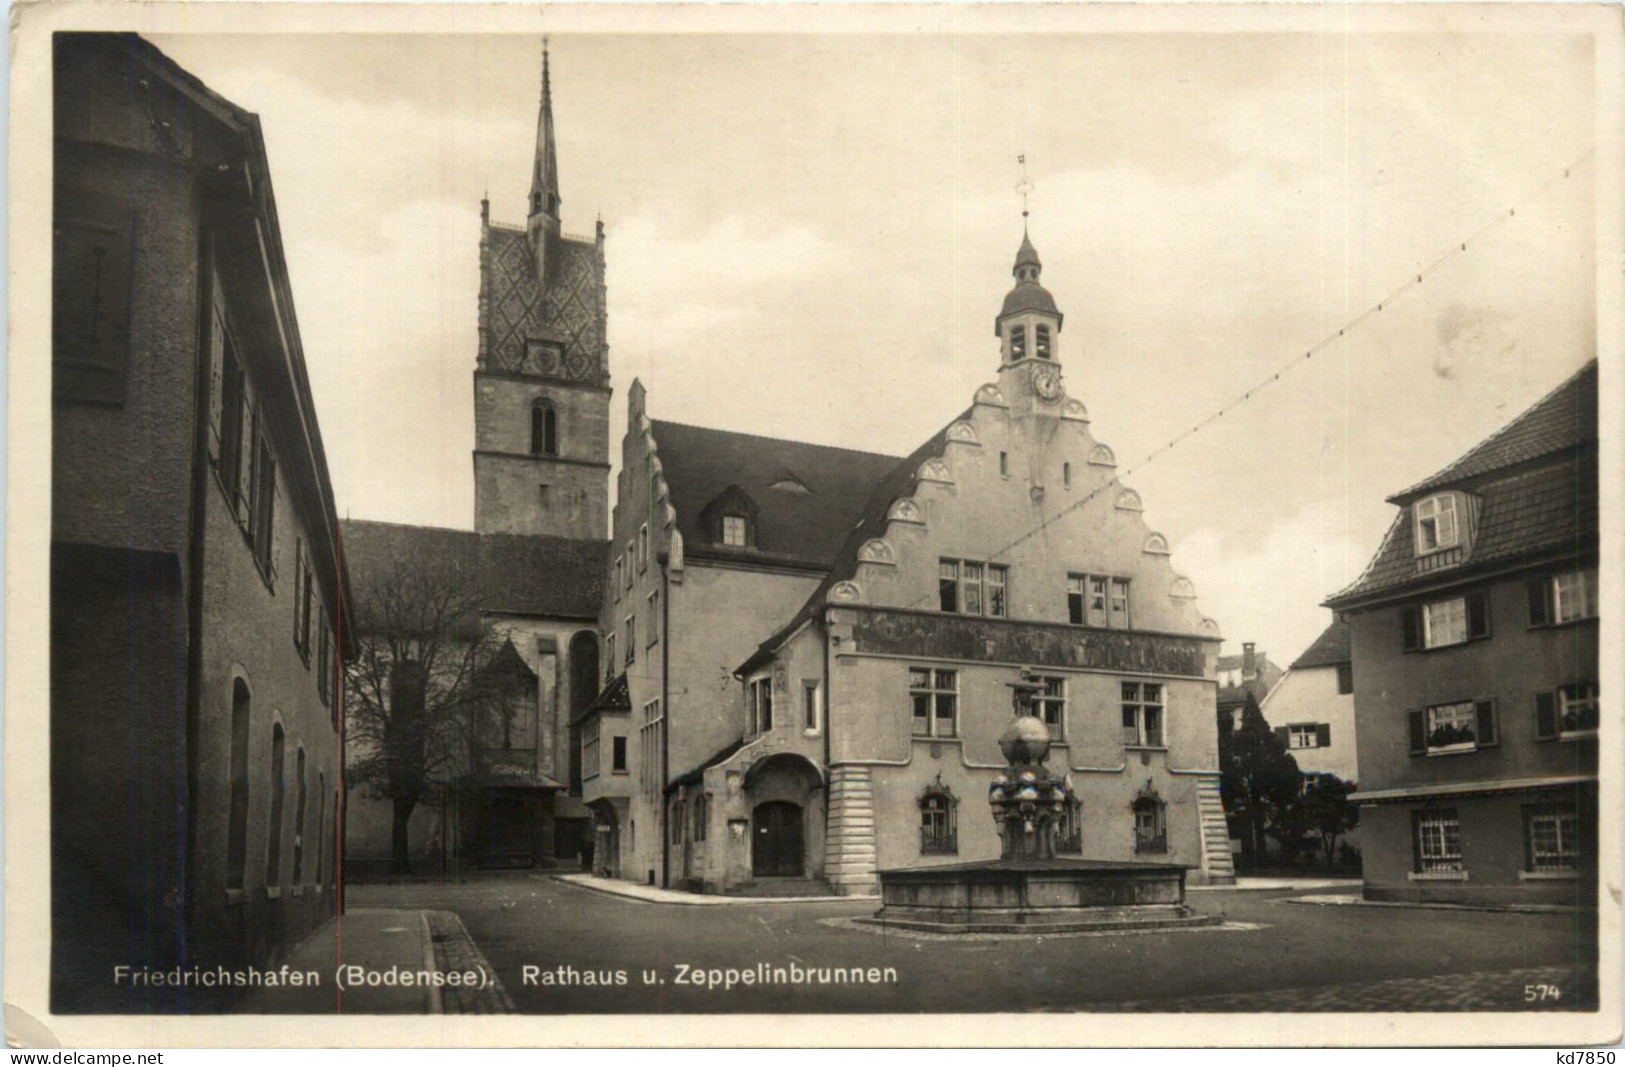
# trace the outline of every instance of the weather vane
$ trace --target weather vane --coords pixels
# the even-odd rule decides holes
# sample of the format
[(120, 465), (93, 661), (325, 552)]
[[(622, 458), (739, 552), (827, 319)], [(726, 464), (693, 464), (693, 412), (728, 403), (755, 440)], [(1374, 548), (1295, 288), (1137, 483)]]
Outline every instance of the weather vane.
[(1022, 216), (1025, 222), (1029, 215), (1028, 204), (1028, 197), (1035, 187), (1035, 183), (1027, 175), (1025, 153), (1018, 154), (1018, 162), (1021, 166), (1021, 176), (1015, 188), (1022, 198)]

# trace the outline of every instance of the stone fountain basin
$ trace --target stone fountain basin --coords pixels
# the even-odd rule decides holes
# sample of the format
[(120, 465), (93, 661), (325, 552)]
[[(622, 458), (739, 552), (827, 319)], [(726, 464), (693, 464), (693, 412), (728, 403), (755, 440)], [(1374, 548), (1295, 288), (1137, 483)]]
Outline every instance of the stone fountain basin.
[(1184, 904), (1186, 867), (1172, 864), (1058, 859), (1014, 859), (880, 871), (882, 907), (872, 921), (898, 927), (947, 932), (1058, 932), (1210, 925), (1222, 920), (1197, 914)]

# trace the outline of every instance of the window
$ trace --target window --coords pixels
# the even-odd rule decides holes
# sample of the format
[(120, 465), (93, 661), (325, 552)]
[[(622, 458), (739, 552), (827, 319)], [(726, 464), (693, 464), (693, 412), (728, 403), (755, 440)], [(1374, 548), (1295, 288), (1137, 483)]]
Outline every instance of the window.
[(657, 698), (644, 704), (642, 712), (642, 722), (639, 733), (640, 755), (640, 776), (642, 788), (646, 796), (657, 798), (661, 792), (664, 785), (663, 747), (664, 735), (664, 723), (660, 702)]
[(296, 753), (296, 810), (293, 841), (293, 870), (292, 885), (298, 886), (303, 884), (305, 827), (307, 802), (306, 767), (306, 755), (302, 746)]
[(326, 801), (327, 797), (325, 773), (320, 773), (318, 777), (318, 806), (315, 837), (316, 860), (313, 885), (319, 886), (323, 885), (324, 861), (326, 850)]
[(273, 726), (271, 757), (271, 786), (272, 794), (267, 837), (268, 841), (265, 876), (265, 884), (268, 890), (281, 885), (281, 850), (285, 794), (284, 763), (285, 733), (279, 722)]
[(1499, 742), (1493, 701), (1460, 701), (1435, 705), (1410, 713), (1411, 752), (1433, 755), (1473, 751), (1480, 748), (1491, 747)]
[(638, 569), (640, 573), (646, 570), (648, 562), (649, 544), (649, 531), (648, 524), (646, 523), (640, 526), (638, 537)]
[(330, 687), (332, 679), (331, 635), (325, 613), (319, 616), (317, 647), (317, 683), (319, 698), (325, 707), (331, 703)]
[(1076, 796), (1066, 798), (1057, 830), (1055, 847), (1058, 853), (1067, 854), (1081, 854), (1082, 850), (1083, 804)]
[(1038, 358), (1047, 360), (1051, 358), (1050, 327), (1046, 324), (1036, 324), (1035, 329), (1035, 354)]
[(1044, 677), (1040, 680), (1044, 689), (1034, 697), (1033, 712), (1045, 725), (1051, 738), (1059, 740), (1064, 737), (1065, 711), (1065, 680), (1060, 677)]
[(636, 551), (636, 541), (629, 541), (626, 550), (626, 562), (625, 583), (628, 590), (632, 589), (635, 581), (634, 562)]
[(58, 211), (54, 226), (54, 269), (52, 273), (52, 348), (54, 364), (53, 394), (57, 400), (120, 404), (125, 400), (126, 368), (130, 353), (131, 267), (135, 244), (131, 236), (133, 209), (127, 197), (73, 189), (58, 193)]
[(1026, 340), (1025, 327), (1021, 325), (1013, 325), (1010, 331), (1010, 358), (1012, 362), (1025, 358), (1026, 354)]
[(1007, 614), (1008, 568), (1002, 565), (988, 564), (942, 558), (939, 562), (939, 603), (942, 611), (1004, 618)]
[(1070, 462), (1064, 462), (1062, 467), (1063, 483), (1063, 487), (1069, 490), (1072, 486), (1072, 475)]
[(635, 659), (636, 637), (636, 615), (627, 615), (624, 621), (625, 635), (625, 665), (631, 665)]
[(957, 802), (950, 789), (942, 784), (939, 776), (936, 782), (926, 788), (918, 801), (921, 814), (921, 853), (926, 854), (957, 854)]
[(1543, 740), (1595, 737), (1600, 720), (1599, 686), (1594, 681), (1560, 686), (1557, 690), (1535, 693), (1537, 738)]
[(546, 483), (538, 483), (538, 505), (545, 510), (549, 508), (550, 504), (550, 486)]
[[(581, 725), (581, 771), (584, 782), (598, 776), (600, 772), (600, 736), (601, 722), (599, 718), (594, 716)], [(622, 754), (624, 757), (624, 745)]]
[(1490, 636), (1488, 593), (1480, 591), (1449, 599), (1401, 608), (1403, 646), (1405, 651), (1427, 650), (1458, 645)]
[(253, 502), (250, 526), (253, 555), (267, 583), (274, 583), (273, 546), (276, 464), (268, 442), (264, 437), (265, 431), (263, 415), (254, 419), (256, 442), (252, 492)]
[(612, 629), (606, 636), (605, 642), (606, 656), (606, 680), (612, 679), (614, 675), (613, 669), (617, 662), (615, 656), (616, 633)]
[(722, 543), (726, 545), (743, 547), (749, 545), (747, 517), (739, 515), (723, 515), (722, 520)]
[(1009, 468), (1008, 453), (1002, 450), (999, 454), (999, 465), (1000, 475), (1004, 477), (1009, 477)]
[(224, 327), (217, 324), (223, 339), (222, 369), (220, 379), (219, 448), (216, 464), (216, 472), (228, 500), (239, 518), (246, 512), (244, 469), (245, 441), (251, 422), (244, 378), (229, 336), (224, 334)]
[(227, 889), (241, 890), (245, 883), (249, 797), (249, 750), (251, 723), (251, 699), (246, 683), (240, 678), (234, 680), (232, 692), (230, 774), (230, 799), (226, 859)]
[(1166, 813), (1166, 803), (1153, 791), (1142, 791), (1134, 800), (1132, 806), (1134, 821), (1136, 853), (1167, 853)]
[(612, 773), (621, 774), (627, 773), (627, 738), (623, 736), (613, 736), (612, 741)]
[(1566, 571), (1532, 580), (1528, 583), (1529, 625), (1533, 627), (1565, 623), (1596, 617), (1598, 605), (1598, 572), (1594, 567), (1571, 571)]
[(308, 668), (310, 661), (310, 640), (311, 606), (313, 587), (309, 556), (303, 545), (302, 539), (296, 539), (296, 552), (294, 576), (294, 644)]
[(912, 718), (912, 731), (915, 736), (949, 738), (956, 737), (957, 703), (957, 672), (953, 670), (910, 667), (909, 672), (909, 684)]
[(1416, 551), (1419, 555), (1454, 546), (1459, 543), (1459, 532), (1457, 519), (1456, 498), (1455, 493), (1443, 493), (1418, 501), (1414, 507), (1415, 521)]
[(685, 805), (682, 798), (673, 800), (669, 822), (669, 844), (674, 845), (681, 845), (683, 841), (683, 836), (685, 813)]
[(696, 842), (703, 842), (707, 839), (708, 821), (708, 797), (703, 793), (695, 796), (693, 806), (693, 823), (692, 840)]
[(1573, 871), (1578, 868), (1582, 850), (1579, 840), (1579, 816), (1575, 808), (1558, 805), (1526, 805), (1524, 809), (1527, 870), (1534, 872), (1556, 872)]
[(659, 642), (660, 621), (659, 612), (659, 592), (658, 588), (649, 593), (647, 597), (648, 633), (647, 644), (650, 648)]
[(539, 455), (556, 455), (558, 450), (557, 445), (557, 416), (553, 406), (547, 399), (537, 399), (533, 405), (531, 413), (531, 453)]
[(1072, 624), (1116, 628), (1129, 628), (1129, 580), (1125, 578), (1074, 573), (1068, 575), (1068, 619)]
[[(1287, 727), (1289, 749), (1312, 749), (1322, 747), (1320, 743), (1320, 727), (1316, 724), (1292, 724)], [(1326, 731), (1329, 735), (1329, 726)]]
[(772, 729), (773, 698), (772, 680), (769, 676), (751, 680), (747, 685), (747, 734), (765, 733)]
[(626, 561), (624, 557), (618, 556), (615, 561), (613, 591), (616, 603), (620, 600), (626, 572)]
[(1121, 716), (1123, 744), (1128, 747), (1160, 748), (1164, 746), (1163, 733), (1163, 692), (1161, 683), (1135, 682), (1122, 682), (1121, 687)]
[(1342, 695), (1351, 694), (1354, 688), (1352, 663), (1343, 663), (1336, 665), (1336, 672), (1337, 692)]
[(808, 732), (817, 732), (820, 728), (820, 687), (818, 682), (813, 680), (803, 680), (803, 728)]
[(1458, 873), (1463, 870), (1459, 821), (1455, 809), (1432, 809), (1413, 813), (1413, 845), (1416, 873)]

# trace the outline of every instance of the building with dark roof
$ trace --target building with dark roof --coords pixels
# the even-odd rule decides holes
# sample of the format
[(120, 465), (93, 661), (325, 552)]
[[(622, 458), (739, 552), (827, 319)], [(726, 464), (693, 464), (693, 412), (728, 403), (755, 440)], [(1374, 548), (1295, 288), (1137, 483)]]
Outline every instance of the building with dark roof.
[[(524, 228), (492, 222), (488, 201), (481, 204), (478, 350), (473, 378), (475, 426), (475, 530), (461, 530), (360, 521), (343, 523), (345, 557), (357, 583), (362, 627), (369, 626), (368, 597), (378, 583), (391, 580), (402, 561), (421, 561), (477, 590), (480, 608), (464, 636), (489, 633), (497, 656), (483, 668), (508, 688), (499, 732), (493, 723), (434, 784), (429, 797), (412, 810), (406, 840), (414, 869), (579, 864), (590, 857), (593, 828), (580, 799), (579, 749), (571, 725), (599, 695), (600, 659), (598, 625), (607, 572), (608, 406), (611, 393), (605, 332), (604, 237), (601, 222), (592, 239), (563, 234), (549, 61), (544, 47), (533, 175)], [(377, 791), (357, 790), (348, 809), (346, 858), (352, 875), (391, 866), (393, 810)]]
[(1331, 775), (1346, 781), (1358, 782), (1354, 705), (1354, 677), (1347, 622), (1335, 618), (1272, 686), (1259, 708), (1296, 761), (1309, 789), (1323, 776)]
[(1574, 903), (1595, 899), (1598, 731), (1598, 534), (1597, 363), (1592, 361), (1523, 414), (1438, 473), (1389, 499), (1399, 510), (1382, 544), (1358, 580), (1326, 601), (1347, 623), (1353, 669), (1366, 896), (1371, 899)]
[(115, 966), (160, 975), (181, 968), (273, 967), (301, 938), (336, 914), (342, 761), (338, 654), (349, 651), (348, 588), (340, 561), (338, 520), (297, 321), (259, 119), (226, 100), (134, 34), (57, 33), (54, 37), (53, 405), (50, 607), (51, 1007), (56, 1012), (152, 1013), (219, 1009), (227, 990), (113, 980)]
[(1145, 524), (1140, 496), (1117, 481), (1112, 451), (1090, 434), (1087, 409), (1064, 385), (1058, 347), (1062, 316), (1040, 281), (1038, 254), (1025, 235), (996, 327), (1001, 344), (997, 378), (907, 458), (704, 429), (653, 419), (642, 384), (631, 385), (603, 613), (609, 686), (580, 722), (584, 798), (598, 819), (597, 866), (623, 878), (714, 892), (868, 892), (880, 869), (997, 858), (1001, 847), (981, 800), (1003, 760), (995, 743), (1012, 713), (1011, 684), (1036, 671), (1046, 688), (1039, 705), (1081, 801), (1066, 813), (1065, 851), (1103, 859), (1151, 858), (1188, 865), (1200, 882), (1233, 878), (1219, 790), (1213, 715), (1219, 628), (1197, 610), (1193, 583), (1172, 569), (1168, 541)]

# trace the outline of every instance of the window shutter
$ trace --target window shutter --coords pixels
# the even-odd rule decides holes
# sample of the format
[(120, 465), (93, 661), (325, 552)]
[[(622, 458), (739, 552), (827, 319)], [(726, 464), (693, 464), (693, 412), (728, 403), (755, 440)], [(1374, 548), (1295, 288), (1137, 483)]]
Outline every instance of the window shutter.
[(1425, 712), (1419, 709), (1408, 712), (1410, 747), (1410, 753), (1415, 754), (1426, 752)]
[(1532, 821), (1532, 811), (1530, 805), (1524, 805), (1522, 809), (1522, 819), (1525, 859), (1525, 870), (1534, 871), (1533, 830)]
[(208, 387), (210, 400), (209, 416), (210, 438), (210, 457), (218, 471), (222, 448), (222, 423), (225, 399), (224, 384), (224, 352), (225, 344), (224, 327), (217, 309), (212, 309), (210, 314), (207, 340), (210, 358)]
[(1420, 872), (1422, 868), (1421, 830), (1420, 832), (1422, 812), (1412, 811), (1412, 820), (1413, 870)]
[(1273, 732), (1279, 740), (1284, 748), (1290, 748), (1290, 733), (1288, 727), (1275, 727)]
[(254, 458), (254, 413), (245, 381), (240, 394), (237, 445), (237, 476), (234, 483), (235, 498), (234, 504), (238, 521), (247, 529), (250, 515), (250, 494), (252, 489)]
[(1489, 600), (1487, 592), (1469, 593), (1466, 599), (1466, 605), (1468, 620), (1468, 635), (1471, 640), (1490, 637)]
[(1558, 727), (1556, 701), (1556, 694), (1551, 691), (1535, 693), (1536, 738), (1542, 740), (1555, 739), (1558, 735)]
[(1475, 704), (1476, 719), (1477, 723), (1478, 747), (1482, 748), (1495, 746), (1499, 744), (1499, 738), (1494, 705), (1494, 701), (1480, 701)]
[(1543, 577), (1530, 580), (1527, 584), (1527, 591), (1529, 615), (1529, 625), (1532, 627), (1548, 625), (1550, 621), (1550, 615), (1548, 597), (1549, 580)]
[(1317, 724), (1316, 728), (1317, 742), (1318, 747), (1325, 748), (1331, 746), (1331, 728), (1330, 724)]
[(1421, 643), (1421, 625), (1420, 608), (1416, 606), (1408, 606), (1401, 609), (1403, 651), (1410, 652), (1419, 650)]

